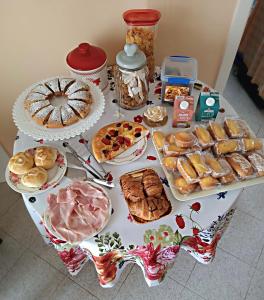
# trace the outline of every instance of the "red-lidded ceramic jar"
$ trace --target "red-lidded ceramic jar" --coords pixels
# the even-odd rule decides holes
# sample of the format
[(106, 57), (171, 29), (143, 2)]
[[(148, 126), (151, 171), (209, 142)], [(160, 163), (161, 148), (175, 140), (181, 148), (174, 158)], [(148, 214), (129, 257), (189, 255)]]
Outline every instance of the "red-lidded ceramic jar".
[(85, 82), (90, 81), (96, 84), (102, 90), (106, 89), (108, 84), (107, 75), (107, 58), (106, 54), (104, 50), (98, 47), (91, 45), (87, 43), (81, 43), (78, 47), (72, 50), (67, 56), (66, 61), (71, 73), (72, 77), (81, 80)]

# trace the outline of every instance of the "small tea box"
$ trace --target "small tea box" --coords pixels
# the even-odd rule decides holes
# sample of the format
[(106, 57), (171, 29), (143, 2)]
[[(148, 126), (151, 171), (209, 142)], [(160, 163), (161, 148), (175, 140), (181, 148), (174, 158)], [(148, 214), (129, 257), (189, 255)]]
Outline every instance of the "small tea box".
[(217, 92), (201, 92), (198, 101), (196, 109), (195, 118), (196, 121), (207, 121), (215, 119), (219, 110), (219, 93)]
[(194, 112), (194, 97), (192, 96), (176, 96), (174, 102), (173, 121), (172, 127), (179, 127), (183, 128), (190, 127)]

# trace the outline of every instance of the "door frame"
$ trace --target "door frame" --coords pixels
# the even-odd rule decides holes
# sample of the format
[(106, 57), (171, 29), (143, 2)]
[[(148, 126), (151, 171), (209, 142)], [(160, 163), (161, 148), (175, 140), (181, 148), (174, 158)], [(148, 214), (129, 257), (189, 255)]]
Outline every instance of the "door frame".
[(224, 53), (221, 64), (215, 84), (215, 89), (222, 93), (223, 93), (236, 55), (247, 21), (250, 13), (253, 6), (254, 0), (238, 0), (235, 8), (228, 35)]

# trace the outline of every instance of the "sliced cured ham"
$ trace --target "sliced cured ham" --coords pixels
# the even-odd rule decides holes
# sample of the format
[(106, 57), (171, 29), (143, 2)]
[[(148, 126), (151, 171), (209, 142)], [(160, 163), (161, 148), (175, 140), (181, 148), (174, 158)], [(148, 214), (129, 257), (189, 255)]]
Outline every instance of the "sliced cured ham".
[(74, 181), (72, 184), (65, 188), (60, 189), (57, 195), (51, 194), (47, 197), (48, 207), (47, 214), (49, 215), (52, 228), (56, 232), (65, 240), (71, 243), (80, 242), (89, 236), (91, 236), (103, 228), (109, 216), (109, 200), (103, 190), (88, 183), (83, 181)]

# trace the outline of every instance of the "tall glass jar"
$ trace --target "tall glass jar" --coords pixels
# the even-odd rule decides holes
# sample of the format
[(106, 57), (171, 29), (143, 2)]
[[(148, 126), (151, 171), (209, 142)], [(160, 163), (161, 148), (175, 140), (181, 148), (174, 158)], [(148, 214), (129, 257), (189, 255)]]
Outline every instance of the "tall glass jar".
[(144, 53), (140, 50), (138, 48), (136, 44), (127, 44), (124, 46), (124, 50), (120, 51), (116, 56), (116, 65), (114, 74), (115, 76), (116, 93), (120, 107), (131, 110), (138, 109), (142, 107), (146, 104), (148, 97), (148, 70), (146, 66), (146, 57)]
[(149, 81), (153, 81), (154, 77), (155, 70), (154, 49), (154, 44), (157, 26), (157, 24), (161, 16), (160, 12), (158, 10), (150, 9), (132, 9), (134, 10), (129, 10), (123, 13), (123, 18), (127, 25), (128, 25), (127, 29), (126, 38), (126, 43), (134, 43), (138, 45), (139, 49), (145, 53), (147, 60), (147, 64), (149, 71)]

